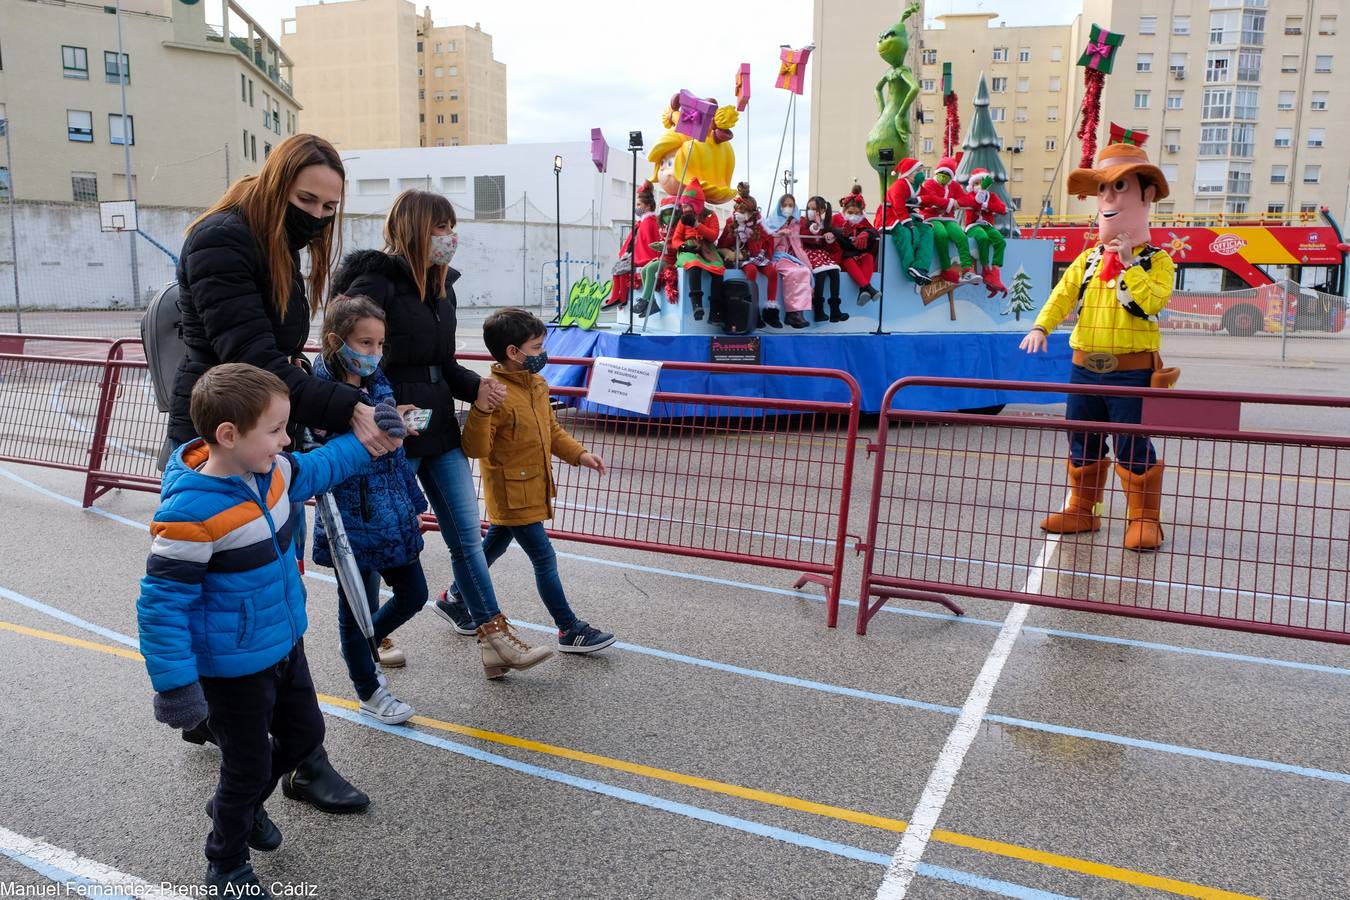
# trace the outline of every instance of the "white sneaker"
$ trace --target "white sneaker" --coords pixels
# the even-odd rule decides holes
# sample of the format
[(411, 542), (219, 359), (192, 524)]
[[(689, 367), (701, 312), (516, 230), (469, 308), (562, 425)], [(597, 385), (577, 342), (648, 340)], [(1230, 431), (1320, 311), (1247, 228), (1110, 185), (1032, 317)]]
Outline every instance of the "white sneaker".
[(415, 715), (415, 709), (410, 705), (394, 697), (382, 684), (369, 699), (361, 701), (359, 710), (362, 715), (368, 716), (384, 724), (391, 725), (401, 724), (406, 722)]

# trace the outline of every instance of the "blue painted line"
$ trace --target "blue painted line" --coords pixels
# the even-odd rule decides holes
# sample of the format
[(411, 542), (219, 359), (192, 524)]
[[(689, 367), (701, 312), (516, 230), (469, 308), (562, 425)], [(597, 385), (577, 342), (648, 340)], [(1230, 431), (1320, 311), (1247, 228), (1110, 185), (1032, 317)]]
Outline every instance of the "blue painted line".
[[(110, 887), (56, 867), (48, 863), (15, 851), (0, 847), (0, 854), (52, 881), (65, 885), (67, 889), (67, 894), (73, 894), (83, 897), (117, 896)], [(125, 886), (121, 896), (127, 896)]]
[[(1301, 662), (1095, 634), (1032, 626), (1026, 626), (1023, 630), (1051, 636), (1098, 642), (1143, 649), (1326, 674), (1350, 678), (1350, 668)], [(823, 603), (826, 599), (817, 594), (632, 563), (628, 563), (557, 550), (557, 556), (611, 567), (655, 574)], [(1001, 628), (1003, 622), (971, 617), (889, 606), (882, 606), (881, 613), (940, 620), (959, 624)], [(0, 475), (59, 502), (84, 510), (80, 502), (39, 485), (0, 467)], [(147, 532), (148, 525), (91, 506), (86, 511)], [(841, 599), (841, 605), (856, 608), (859, 603), (855, 600)]]
[[(891, 858), (887, 855), (695, 806), (516, 760), (404, 726), (392, 726), (376, 722), (344, 708), (320, 703), (325, 713), (362, 727), (382, 732), (516, 772), (676, 815), (796, 846), (878, 866), (888, 866)], [(1003, 896), (1033, 900), (1062, 900), (1066, 896), (956, 870), (921, 863), (918, 874), (935, 879), (960, 884)]]
[(0, 597), (66, 623), (139, 651), (139, 644), (136, 640), (66, 612), (0, 586)]

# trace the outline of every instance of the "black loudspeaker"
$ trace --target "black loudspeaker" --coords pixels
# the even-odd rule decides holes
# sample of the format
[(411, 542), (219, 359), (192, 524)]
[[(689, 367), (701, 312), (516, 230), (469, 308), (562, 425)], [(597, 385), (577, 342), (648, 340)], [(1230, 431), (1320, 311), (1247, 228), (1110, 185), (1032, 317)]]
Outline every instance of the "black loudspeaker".
[(722, 326), (724, 333), (731, 335), (743, 335), (754, 331), (758, 325), (758, 284), (739, 279), (735, 280), (728, 279), (723, 282), (723, 319)]

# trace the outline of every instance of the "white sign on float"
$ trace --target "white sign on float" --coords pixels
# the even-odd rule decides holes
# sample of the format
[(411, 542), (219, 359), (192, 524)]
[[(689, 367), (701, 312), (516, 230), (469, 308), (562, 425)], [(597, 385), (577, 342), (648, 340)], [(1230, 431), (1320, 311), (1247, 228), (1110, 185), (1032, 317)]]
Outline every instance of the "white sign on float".
[(594, 362), (586, 400), (595, 403), (649, 415), (661, 368), (661, 363), (617, 358), (597, 357)]

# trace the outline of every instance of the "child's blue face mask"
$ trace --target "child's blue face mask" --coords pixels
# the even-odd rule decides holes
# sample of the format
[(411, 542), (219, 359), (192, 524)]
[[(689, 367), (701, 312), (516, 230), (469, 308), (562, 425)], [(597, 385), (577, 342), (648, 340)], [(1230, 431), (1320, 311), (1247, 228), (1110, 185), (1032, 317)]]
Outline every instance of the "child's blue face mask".
[(354, 350), (345, 343), (340, 347), (339, 354), (344, 366), (350, 373), (363, 378), (372, 375), (378, 367), (383, 354), (363, 354)]

